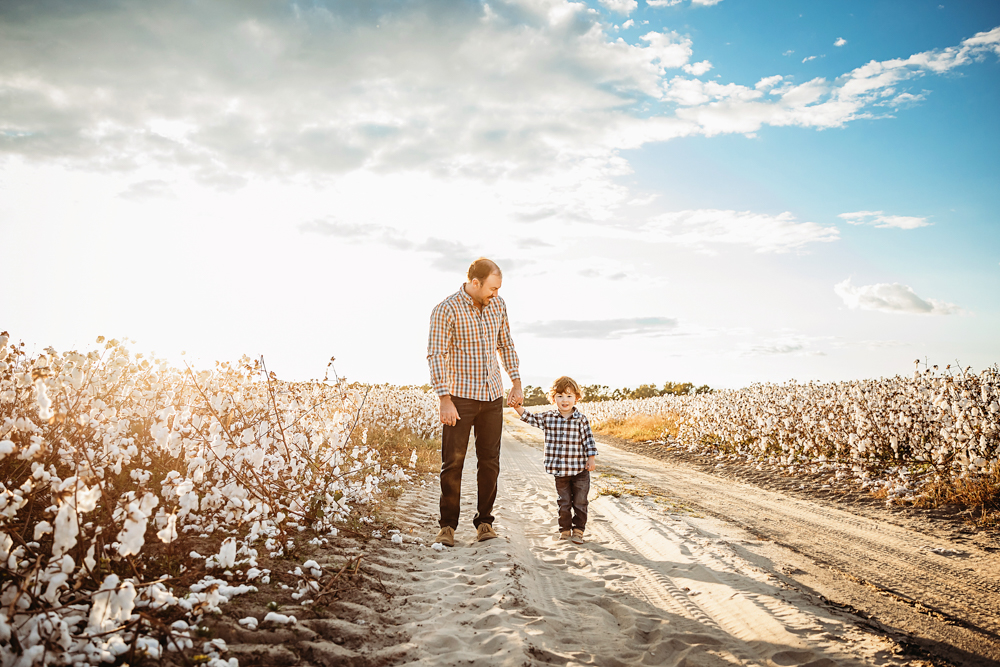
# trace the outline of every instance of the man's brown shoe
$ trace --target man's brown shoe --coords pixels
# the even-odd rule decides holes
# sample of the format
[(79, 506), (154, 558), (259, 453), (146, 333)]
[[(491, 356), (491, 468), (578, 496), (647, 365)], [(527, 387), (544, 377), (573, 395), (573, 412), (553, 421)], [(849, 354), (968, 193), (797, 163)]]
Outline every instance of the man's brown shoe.
[(454, 536), (455, 530), (449, 526), (444, 526), (439, 531), (433, 543), (440, 543), (445, 546), (452, 547), (454, 546)]
[(570, 540), (572, 535), (570, 531), (566, 530), (568, 531), (562, 531), (561, 530), (559, 539), (562, 540)]
[(477, 541), (480, 542), (496, 538), (498, 537), (491, 524), (481, 523), (477, 529)]
[(585, 540), (584, 539), (584, 531), (579, 529), (574, 529), (572, 535), (572, 539), (573, 543), (578, 544), (583, 544)]

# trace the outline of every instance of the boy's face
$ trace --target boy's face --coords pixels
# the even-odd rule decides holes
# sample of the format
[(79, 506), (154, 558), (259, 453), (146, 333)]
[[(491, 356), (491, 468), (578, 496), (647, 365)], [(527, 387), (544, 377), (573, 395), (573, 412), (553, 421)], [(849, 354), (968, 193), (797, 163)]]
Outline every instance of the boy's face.
[(559, 392), (554, 395), (554, 401), (557, 408), (560, 412), (571, 412), (577, 401), (577, 396), (569, 389), (567, 389), (562, 392)]

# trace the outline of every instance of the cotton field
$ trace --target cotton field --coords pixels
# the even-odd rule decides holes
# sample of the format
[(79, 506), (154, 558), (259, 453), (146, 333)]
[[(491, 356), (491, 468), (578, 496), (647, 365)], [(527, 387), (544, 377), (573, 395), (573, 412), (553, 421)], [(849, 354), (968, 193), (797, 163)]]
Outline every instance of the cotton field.
[[(437, 398), (422, 391), (328, 383), (283, 383), (248, 358), (210, 370), (179, 369), (128, 351), (119, 341), (98, 339), (99, 350), (28, 355), (4, 333), (0, 343), (0, 665), (24, 667), (35, 664), (86, 665), (144, 656), (155, 659), (174, 651), (196, 651), (211, 665), (228, 665), (221, 640), (204, 641), (195, 631), (201, 618), (270, 577), (256, 562), (262, 551), (271, 557), (294, 554), (305, 533), (335, 536), (348, 514), (365, 514), (386, 483), (406, 480), (414, 461), (388, 464), (379, 459), (378, 443), (367, 442), (368, 425), (377, 424), (427, 437), (438, 431)], [(199, 558), (214, 574), (177, 592), (157, 564)], [(175, 546), (187, 535), (221, 538), (218, 554), (176, 553)], [(309, 592), (308, 575), (303, 575), (303, 597)]]
[(594, 424), (607, 420), (625, 420), (637, 414), (673, 416), (677, 429), (676, 442), (691, 451), (741, 458), (752, 462), (776, 465), (793, 474), (799, 469), (828, 469), (841, 476), (852, 476), (864, 488), (884, 491), (890, 504), (896, 498), (914, 496), (927, 482), (975, 476), (996, 469), (1000, 442), (1000, 369), (993, 367), (976, 374), (967, 369), (939, 372), (932, 368), (909, 377), (834, 383), (757, 384), (743, 389), (692, 396), (666, 396), (645, 399), (578, 404)]

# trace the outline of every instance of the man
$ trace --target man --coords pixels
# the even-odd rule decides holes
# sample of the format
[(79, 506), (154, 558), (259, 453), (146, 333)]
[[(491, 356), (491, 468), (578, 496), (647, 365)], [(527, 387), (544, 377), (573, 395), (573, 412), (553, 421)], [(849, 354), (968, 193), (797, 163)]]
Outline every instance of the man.
[(496, 538), (492, 512), (496, 496), (503, 417), (503, 388), (497, 358), (498, 350), (513, 386), (507, 403), (521, 405), (523, 397), (517, 356), (510, 333), (505, 303), (497, 294), (502, 282), (501, 270), (492, 260), (481, 258), (472, 263), (462, 288), (436, 306), (432, 312), (427, 355), (432, 384), (440, 400), (440, 418), (443, 425), (440, 512), (440, 530), (434, 541), (447, 546), (454, 546), (454, 532), (458, 525), (462, 474), (470, 432), (474, 427), (476, 440), (478, 501), (473, 523), (477, 530), (477, 542)]

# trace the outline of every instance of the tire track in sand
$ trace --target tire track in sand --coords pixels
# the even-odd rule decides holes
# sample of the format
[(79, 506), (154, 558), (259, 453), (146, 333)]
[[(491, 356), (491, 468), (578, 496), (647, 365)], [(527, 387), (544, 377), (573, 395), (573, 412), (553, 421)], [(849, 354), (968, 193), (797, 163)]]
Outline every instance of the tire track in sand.
[[(892, 616), (922, 613), (919, 642), (932, 647), (947, 644), (949, 657), (970, 664), (997, 664), (1000, 659), (1000, 555), (952, 543), (938, 536), (857, 515), (840, 508), (787, 496), (751, 485), (724, 480), (685, 466), (653, 459), (600, 444), (602, 470), (608, 467), (634, 475), (646, 484), (806, 556), (825, 567), (841, 573), (845, 578), (880, 591), (896, 607), (909, 606), (909, 610), (892, 609)], [(527, 427), (515, 422), (508, 424), (513, 436), (528, 442), (537, 442), (537, 436)], [(877, 604), (868, 613), (879, 614)]]
[(463, 502), (455, 547), (438, 551), (428, 547), (437, 529), (437, 484), (412, 487), (399, 501), (396, 512), (405, 537), (403, 545), (387, 546), (381, 562), (396, 572), (393, 609), (378, 621), (408, 641), (392, 664), (437, 665), (594, 665), (617, 667), (640, 665), (776, 667), (790, 665), (825, 667), (863, 665), (893, 667), (905, 664), (892, 656), (892, 643), (856, 624), (854, 617), (816, 605), (740, 558), (734, 550), (680, 516), (657, 514), (633, 499), (602, 496), (592, 501), (587, 544), (558, 540), (554, 480), (542, 470), (540, 452), (504, 434), (495, 526), (501, 538), (476, 544), (470, 520), (475, 510), (475, 458), (471, 444), (463, 477)]

